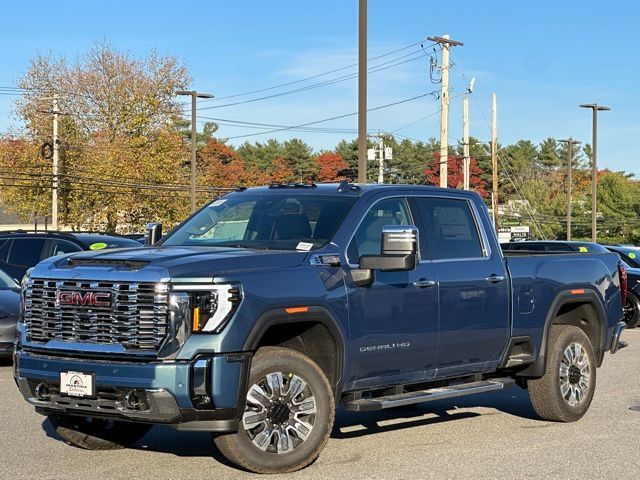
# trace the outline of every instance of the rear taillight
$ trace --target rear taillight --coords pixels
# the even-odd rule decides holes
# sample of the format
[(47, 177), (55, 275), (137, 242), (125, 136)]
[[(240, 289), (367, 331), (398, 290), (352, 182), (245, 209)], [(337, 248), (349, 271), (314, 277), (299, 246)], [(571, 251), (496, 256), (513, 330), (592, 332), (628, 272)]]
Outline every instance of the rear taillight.
[(622, 301), (622, 305), (624, 306), (626, 302), (627, 292), (627, 273), (626, 268), (623, 264), (619, 264), (618, 268), (620, 277), (620, 284)]

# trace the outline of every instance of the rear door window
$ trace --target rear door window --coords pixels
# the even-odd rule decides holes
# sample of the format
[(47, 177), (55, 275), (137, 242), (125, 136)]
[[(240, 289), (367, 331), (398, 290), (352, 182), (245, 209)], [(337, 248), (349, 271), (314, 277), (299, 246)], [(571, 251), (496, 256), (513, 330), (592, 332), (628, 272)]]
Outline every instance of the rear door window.
[(476, 222), (468, 202), (464, 200), (432, 197), (417, 197), (416, 202), (425, 227), (425, 232), (427, 236), (428, 249), (427, 256), (434, 259), (480, 258), (484, 256), (481, 239)]
[(73, 243), (66, 240), (51, 240), (50, 253), (51, 256), (57, 256), (80, 251), (82, 250), (80, 247)]
[(13, 240), (7, 239), (5, 240), (0, 240), (0, 262), (7, 262), (9, 252), (11, 247), (12, 241)]
[(46, 239), (42, 238), (20, 238), (14, 239), (9, 254), (7, 264), (24, 267), (31, 267), (38, 263), (41, 260), (43, 249), (45, 245)]

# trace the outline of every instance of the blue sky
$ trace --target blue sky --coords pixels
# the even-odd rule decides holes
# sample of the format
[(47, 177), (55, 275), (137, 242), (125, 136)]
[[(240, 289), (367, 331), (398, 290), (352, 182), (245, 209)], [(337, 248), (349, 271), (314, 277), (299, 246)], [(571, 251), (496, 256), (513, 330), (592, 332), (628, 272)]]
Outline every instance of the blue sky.
[[(455, 65), (451, 72), (450, 142), (461, 137), (461, 98), (454, 96), (464, 91), (468, 78), (477, 77), (470, 105), (470, 135), (488, 141), (491, 93), (497, 93), (499, 141), (504, 145), (525, 137), (537, 142), (547, 137), (565, 138), (570, 136), (590, 143), (591, 116), (577, 104), (596, 102), (613, 108), (599, 116), (599, 166), (640, 174), (640, 164), (634, 139), (640, 133), (638, 85), (638, 16), (640, 8), (635, 2), (606, 3), (599, 1), (563, 2), (543, 0), (528, 2), (486, 0), (447, 2), (369, 0), (369, 58), (416, 43), (430, 35), (447, 34), (465, 44), (453, 50)], [(142, 56), (151, 50), (179, 56), (190, 70), (194, 88), (221, 97), (280, 84), (357, 63), (357, 0), (200, 2), (191, 4), (156, 0), (130, 2), (11, 2), (3, 6), (3, 26), (0, 30), (0, 87), (13, 86), (36, 52), (52, 52), (72, 59), (86, 52), (94, 42), (106, 40), (116, 47)], [(357, 111), (357, 82), (352, 79), (331, 85), (273, 99), (200, 111), (202, 115), (233, 120), (288, 125), (295, 125)], [(439, 89), (429, 80), (429, 57), (416, 54), (416, 59), (369, 75), (369, 108), (387, 104)], [(439, 135), (439, 101), (426, 97), (369, 113), (368, 127), (390, 132), (428, 116), (432, 116), (396, 132), (420, 140)], [(349, 133), (283, 132), (235, 139), (230, 143), (301, 137), (317, 150), (331, 148), (342, 138), (356, 137)], [(0, 132), (16, 124), (11, 111), (11, 96), (0, 95)], [(334, 129), (357, 129), (356, 116), (316, 125)], [(356, 72), (355, 68), (267, 93), (275, 93)], [(261, 131), (223, 125), (218, 135), (228, 137)], [(370, 62), (370, 67), (415, 51), (416, 47)], [(230, 102), (221, 99), (199, 104), (207, 107)], [(260, 95), (237, 97), (243, 101)]]

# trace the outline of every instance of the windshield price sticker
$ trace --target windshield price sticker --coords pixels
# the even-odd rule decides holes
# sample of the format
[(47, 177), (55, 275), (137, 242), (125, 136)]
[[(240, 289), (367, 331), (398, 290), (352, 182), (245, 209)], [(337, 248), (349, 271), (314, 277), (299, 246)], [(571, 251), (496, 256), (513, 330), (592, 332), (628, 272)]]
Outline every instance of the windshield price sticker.
[(105, 248), (108, 246), (107, 243), (102, 242), (98, 242), (90, 245), (90, 250), (100, 250)]
[(95, 379), (93, 374), (85, 374), (78, 372), (60, 372), (60, 393), (76, 397), (91, 397), (95, 395)]
[(296, 250), (306, 251), (310, 251), (313, 247), (313, 243), (305, 242), (299, 242), (296, 247)]

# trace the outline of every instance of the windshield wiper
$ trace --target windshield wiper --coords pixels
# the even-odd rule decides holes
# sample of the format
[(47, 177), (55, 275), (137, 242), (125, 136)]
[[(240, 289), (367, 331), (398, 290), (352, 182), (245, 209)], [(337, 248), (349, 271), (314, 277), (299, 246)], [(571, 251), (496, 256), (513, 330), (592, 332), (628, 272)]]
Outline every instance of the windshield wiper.
[(248, 249), (265, 250), (269, 250), (269, 247), (264, 246), (260, 246), (244, 242), (224, 242), (216, 244), (211, 246), (221, 247), (242, 248)]

